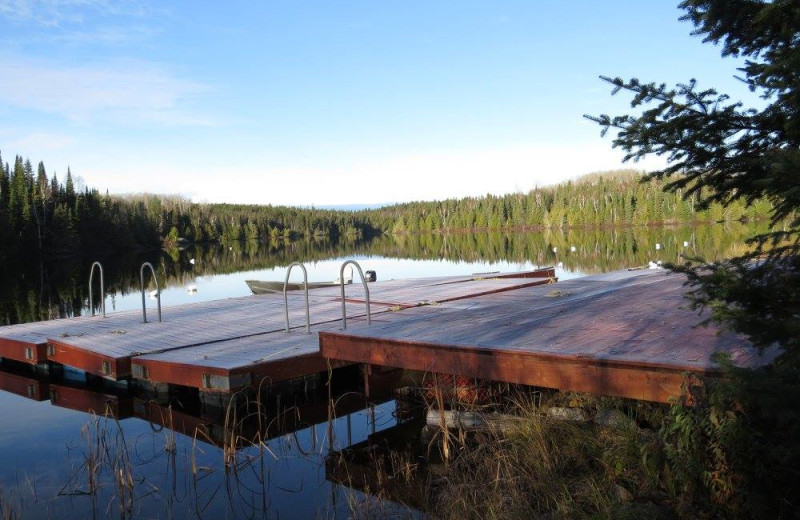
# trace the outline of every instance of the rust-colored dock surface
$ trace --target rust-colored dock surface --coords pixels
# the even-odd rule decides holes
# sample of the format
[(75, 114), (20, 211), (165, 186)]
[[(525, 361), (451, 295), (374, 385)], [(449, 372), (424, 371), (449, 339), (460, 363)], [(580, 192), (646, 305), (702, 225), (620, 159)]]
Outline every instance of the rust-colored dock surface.
[[(133, 377), (157, 383), (168, 383), (222, 391), (233, 391), (245, 386), (288, 379), (323, 371), (330, 365), (319, 353), (318, 331), (341, 329), (341, 290), (337, 287), (309, 291), (312, 334), (305, 334), (305, 304), (302, 292), (289, 292), (290, 334), (286, 334), (283, 295), (275, 294), (237, 298), (164, 308), (162, 323), (157, 322), (152, 311), (148, 312), (150, 323), (142, 323), (141, 311), (130, 311), (111, 314), (107, 317), (82, 317), (10, 326), (0, 328), (0, 357), (33, 364), (55, 362), (110, 379)], [(373, 319), (382, 314), (432, 302), (453, 301), (482, 294), (502, 292), (551, 281), (552, 269), (492, 276), (447, 277), (378, 282), (369, 285)], [(353, 327), (366, 320), (363, 289), (358, 283), (346, 287), (348, 326)]]
[(663, 402), (680, 395), (687, 371), (698, 373), (717, 373), (720, 367), (713, 361), (716, 353), (727, 353), (738, 366), (752, 367), (768, 363), (776, 356), (774, 351), (761, 356), (742, 336), (722, 332), (715, 327), (695, 327), (704, 318), (687, 308), (685, 277), (660, 271), (618, 272), (564, 281), (553, 285), (527, 287), (429, 306), (422, 306), (379, 316), (371, 327), (354, 330), (320, 332), (320, 348), (323, 356), (333, 359), (431, 372), (455, 374), (497, 381)]
[[(382, 281), (370, 284), (372, 325), (367, 327), (363, 288), (358, 283), (346, 287), (347, 329), (342, 331), (340, 287), (310, 290), (311, 335), (305, 333), (305, 306), (302, 292), (289, 293), (290, 334), (285, 332), (283, 296), (277, 293), (163, 308), (163, 322), (142, 323), (141, 312), (119, 312), (106, 317), (83, 317), (0, 328), (0, 357), (30, 363), (55, 362), (111, 379), (133, 378), (223, 392), (291, 379), (352, 362), (466, 376), (491, 380), (663, 402), (679, 395), (687, 373), (718, 373), (715, 354), (726, 352), (737, 365), (754, 367), (772, 361), (775, 351), (762, 356), (741, 336), (696, 326), (704, 317), (686, 308), (684, 277), (662, 271), (622, 271), (552, 283), (552, 269), (529, 273)], [(44, 395), (34, 382), (8, 378), (0, 383), (31, 395)]]

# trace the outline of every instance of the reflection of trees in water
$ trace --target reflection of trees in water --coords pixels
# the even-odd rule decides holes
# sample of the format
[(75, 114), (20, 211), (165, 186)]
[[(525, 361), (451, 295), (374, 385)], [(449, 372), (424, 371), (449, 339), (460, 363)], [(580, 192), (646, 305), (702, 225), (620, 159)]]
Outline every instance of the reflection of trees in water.
[[(142, 262), (151, 262), (155, 267), (161, 288), (184, 285), (197, 276), (273, 268), (287, 265), (295, 261), (318, 261), (347, 255), (362, 249), (359, 240), (346, 238), (335, 242), (324, 238), (313, 238), (299, 241), (239, 242), (224, 245), (196, 246), (186, 250), (155, 251), (138, 254), (132, 253), (102, 257), (84, 258), (69, 258), (33, 265), (10, 261), (0, 264), (0, 272), (3, 282), (0, 286), (0, 325), (46, 320), (81, 315), (88, 299), (88, 280), (91, 263), (98, 260), (103, 264), (106, 293), (138, 293), (140, 289), (139, 273)], [(93, 308), (98, 311), (100, 303), (99, 280), (95, 277), (93, 292)]]
[[(310, 262), (355, 255), (372, 255), (413, 260), (439, 260), (488, 263), (503, 262), (553, 265), (561, 261), (567, 270), (593, 273), (644, 265), (651, 261), (676, 261), (680, 254), (709, 259), (716, 259), (738, 255), (745, 249), (744, 239), (761, 231), (760, 226), (729, 223), (724, 225), (689, 227), (633, 227), (629, 228), (550, 230), (520, 233), (506, 232), (389, 235), (368, 239), (307, 239), (296, 241), (245, 242), (222, 245), (195, 246), (187, 250), (120, 255), (103, 258), (75, 258), (36, 265), (0, 264), (0, 325), (80, 315), (88, 297), (88, 274), (91, 263), (96, 260), (103, 262), (107, 292), (129, 293), (139, 291), (139, 267), (147, 260), (155, 266), (162, 287), (184, 285), (197, 276), (266, 269), (285, 266), (295, 261)], [(94, 306), (99, 305), (99, 287), (94, 288)]]
[(744, 240), (756, 231), (753, 225), (731, 224), (695, 227), (641, 227), (598, 229), (547, 230), (539, 232), (513, 233), (471, 233), (404, 235), (381, 238), (370, 242), (367, 253), (391, 257), (414, 259), (442, 259), (467, 262), (529, 262), (540, 265), (551, 265), (561, 262), (570, 270), (593, 273), (644, 265), (651, 261), (677, 261), (680, 255), (703, 257), (710, 260), (730, 256), (745, 249)]

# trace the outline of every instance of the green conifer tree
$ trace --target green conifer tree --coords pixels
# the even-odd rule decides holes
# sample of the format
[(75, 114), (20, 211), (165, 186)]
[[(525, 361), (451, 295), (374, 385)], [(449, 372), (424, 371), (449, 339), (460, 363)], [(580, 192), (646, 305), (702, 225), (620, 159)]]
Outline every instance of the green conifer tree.
[(751, 108), (693, 80), (672, 87), (630, 79), (604, 77), (616, 93), (622, 91), (632, 94), (632, 106), (643, 110), (637, 115), (586, 116), (616, 133), (613, 143), (624, 150), (627, 158), (638, 159), (654, 153), (670, 159), (666, 167), (651, 174), (652, 178), (669, 180), (665, 188), (695, 199), (700, 209), (711, 209), (711, 216), (742, 199), (749, 205), (768, 198), (774, 229), (754, 239), (759, 250), (724, 262), (689, 264), (678, 268), (689, 276), (694, 307), (710, 306), (714, 318), (747, 335), (759, 346), (777, 348), (783, 353), (773, 365), (762, 370), (740, 371), (731, 369), (731, 378), (713, 385), (710, 398), (691, 408), (673, 407), (673, 421), (663, 431), (671, 466), (681, 485), (695, 497), (703, 494), (709, 504), (716, 504), (713, 517), (746, 518), (795, 518), (800, 507), (797, 491), (800, 487), (800, 358), (800, 140), (800, 6), (799, 0), (686, 0), (680, 5), (704, 41), (721, 45), (722, 55), (743, 58), (742, 79), (761, 99)]

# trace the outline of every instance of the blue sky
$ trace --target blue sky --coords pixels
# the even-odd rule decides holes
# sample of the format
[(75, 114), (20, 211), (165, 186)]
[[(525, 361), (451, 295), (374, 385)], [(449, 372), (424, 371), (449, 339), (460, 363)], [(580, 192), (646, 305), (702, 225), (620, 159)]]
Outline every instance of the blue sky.
[[(525, 191), (587, 173), (619, 167), (621, 155), (582, 114), (626, 112), (628, 98), (609, 95), (610, 89), (597, 78), (600, 74), (674, 83), (692, 78), (746, 100), (753, 96), (734, 78), (736, 62), (719, 58), (719, 49), (694, 37), (674, 2), (621, 0), (557, 2), (515, 1), (269, 1), (187, 2), (88, 0), (0, 0), (0, 151), (7, 162), (20, 153), (63, 177), (68, 166), (89, 186), (113, 193), (152, 192), (186, 195), (196, 201), (310, 205), (393, 202)], [(632, 165), (643, 170), (660, 164), (655, 161)]]

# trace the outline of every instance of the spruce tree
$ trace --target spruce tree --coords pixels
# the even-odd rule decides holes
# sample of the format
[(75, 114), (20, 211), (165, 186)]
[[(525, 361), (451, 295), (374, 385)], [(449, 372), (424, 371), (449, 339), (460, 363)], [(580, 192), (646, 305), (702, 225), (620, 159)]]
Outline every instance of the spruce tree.
[[(670, 88), (662, 84), (602, 77), (613, 86), (612, 93), (624, 91), (632, 93), (632, 107), (643, 109), (639, 115), (587, 116), (601, 125), (603, 134), (610, 130), (616, 132), (612, 145), (624, 149), (627, 159), (637, 159), (654, 154), (668, 157), (667, 167), (650, 173), (650, 179), (667, 179), (666, 190), (682, 190), (684, 198), (694, 200), (699, 210), (711, 209), (711, 218), (724, 219), (723, 208), (743, 200), (748, 206), (767, 198), (771, 203), (772, 231), (754, 238), (757, 252), (731, 261), (688, 270), (700, 290), (694, 293), (699, 304), (728, 303), (717, 313), (751, 335), (762, 346), (780, 340), (789, 355), (800, 355), (800, 278), (800, 86), (800, 1), (765, 2), (753, 0), (687, 0), (680, 5), (687, 12), (681, 19), (691, 21), (705, 42), (721, 43), (723, 56), (745, 57), (741, 79), (768, 103), (762, 108), (747, 107), (712, 88), (701, 88), (694, 79)], [(799, 289), (794, 295), (776, 291), (782, 298), (752, 298), (764, 288), (792, 287)], [(781, 322), (778, 326), (767, 326), (763, 318)], [(729, 284), (735, 282), (745, 289), (733, 291)]]
[(9, 229), (13, 246), (18, 246), (24, 224), (24, 215), (27, 210), (27, 197), (28, 193), (26, 183), (23, 162), (21, 156), (16, 156), (13, 172), (11, 175), (9, 192), (8, 213)]
[(3, 251), (0, 255), (1, 260), (5, 255), (7, 247), (8, 241), (7, 237), (9, 226), (7, 215), (8, 200), (9, 194), (9, 188), (10, 184), (7, 170), (3, 166), (2, 156), (0, 156), (0, 246), (2, 246)]
[(65, 182), (65, 201), (70, 209), (73, 210), (75, 209), (76, 197), (74, 182), (71, 172), (71, 170), (68, 166)]
[(7, 210), (8, 201), (9, 195), (9, 188), (10, 184), (9, 179), (9, 174), (7, 166), (4, 168), (3, 166), (2, 155), (0, 155), (0, 212), (3, 212)]
[(718, 263), (688, 263), (675, 269), (686, 273), (694, 289), (690, 294), (694, 308), (710, 306), (713, 319), (749, 336), (756, 345), (783, 352), (775, 363), (760, 370), (739, 370), (728, 364), (729, 378), (713, 382), (697, 396), (697, 407), (673, 407), (672, 419), (662, 431), (671, 470), (684, 491), (696, 502), (703, 498), (712, 516), (736, 518), (796, 518), (800, 507), (797, 491), (800, 487), (800, 323), (800, 103), (800, 0), (687, 0), (679, 4), (703, 41), (721, 45), (722, 56), (745, 58), (740, 77), (764, 101), (750, 108), (713, 88), (703, 88), (693, 79), (675, 86), (630, 79), (603, 77), (612, 87), (612, 93), (629, 92), (637, 115), (586, 116), (601, 125), (603, 133), (614, 132), (613, 145), (625, 151), (627, 160), (655, 154), (668, 158), (666, 168), (650, 173), (650, 179), (666, 179), (668, 191), (682, 190), (683, 196), (718, 219), (735, 203), (758, 204), (765, 198), (771, 202), (772, 231), (753, 238), (754, 252)]

